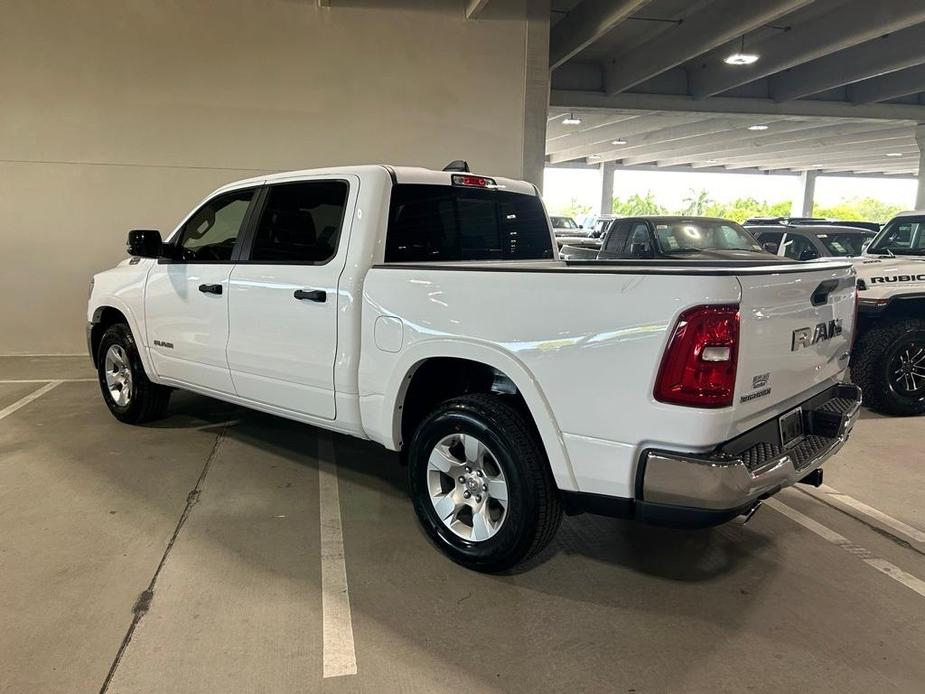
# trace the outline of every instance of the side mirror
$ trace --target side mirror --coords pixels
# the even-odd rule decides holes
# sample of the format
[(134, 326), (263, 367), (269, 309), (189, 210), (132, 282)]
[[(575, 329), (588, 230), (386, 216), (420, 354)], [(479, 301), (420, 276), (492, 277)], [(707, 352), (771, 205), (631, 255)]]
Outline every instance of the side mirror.
[(630, 255), (633, 257), (642, 258), (646, 258), (651, 257), (651, 254), (647, 248), (646, 244), (642, 243), (632, 243), (630, 249)]
[(818, 253), (814, 250), (810, 249), (806, 249), (801, 252), (800, 257), (800, 261), (805, 261), (812, 260), (818, 258)]
[(767, 242), (762, 244), (762, 248), (767, 252), (777, 255), (779, 248), (779, 244), (772, 242)]
[(163, 243), (160, 234), (158, 230), (142, 229), (129, 231), (126, 249), (130, 255), (146, 258), (158, 258), (162, 253)]

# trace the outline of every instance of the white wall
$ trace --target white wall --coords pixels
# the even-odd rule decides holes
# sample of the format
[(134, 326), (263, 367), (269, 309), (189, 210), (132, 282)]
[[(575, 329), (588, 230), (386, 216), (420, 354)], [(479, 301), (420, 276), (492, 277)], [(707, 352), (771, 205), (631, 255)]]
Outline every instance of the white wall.
[(76, 352), (84, 349), (86, 285), (91, 274), (123, 258), (126, 230), (143, 226), (169, 230), (189, 207), (218, 184), (262, 172), (348, 163), (383, 162), (441, 167), (452, 159), (465, 158), (481, 172), (518, 177), (523, 174), (525, 154), (525, 75), (527, 64), (526, 0), (493, 0), (481, 21), (465, 21), (463, 0), (333, 0), (331, 8), (318, 8), (316, 0), (96, 0), (86, 3), (46, 0), (4, 0), (0, 13), (0, 335), (0, 352)]

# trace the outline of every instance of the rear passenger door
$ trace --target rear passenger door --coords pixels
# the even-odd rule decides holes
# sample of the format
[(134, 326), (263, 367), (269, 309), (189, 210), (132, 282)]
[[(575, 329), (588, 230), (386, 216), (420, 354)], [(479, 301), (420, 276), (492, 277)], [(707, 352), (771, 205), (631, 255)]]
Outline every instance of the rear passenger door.
[(338, 283), (345, 265), (350, 228), (360, 180), (353, 175), (333, 178), (317, 177), (274, 183), (263, 189), (257, 206), (259, 217), (247, 236), (241, 258), (231, 273), (229, 299), (229, 334), (227, 357), (233, 383), (239, 396), (291, 412), (332, 420), (336, 418), (334, 368), (337, 353)]

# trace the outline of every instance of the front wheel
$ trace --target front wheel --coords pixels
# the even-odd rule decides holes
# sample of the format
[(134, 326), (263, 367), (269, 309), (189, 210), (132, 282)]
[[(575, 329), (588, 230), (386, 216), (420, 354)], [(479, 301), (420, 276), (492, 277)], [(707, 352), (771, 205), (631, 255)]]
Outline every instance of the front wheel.
[(455, 561), (469, 568), (486, 572), (507, 570), (536, 554), (551, 540), (561, 520), (561, 506), (542, 446), (522, 414), (497, 396), (469, 395), (446, 401), (421, 423), (410, 441), (408, 457), (410, 482), (415, 509), (422, 526), (438, 546)]
[(169, 388), (151, 382), (146, 375), (131, 330), (127, 324), (119, 323), (108, 328), (102, 336), (97, 354), (98, 378), (104, 400), (112, 414), (122, 422), (135, 424), (162, 417), (167, 408), (171, 392)]
[(925, 413), (925, 319), (901, 319), (886, 321), (873, 325), (858, 341), (852, 366), (852, 378), (863, 390), (865, 403), (873, 409), (890, 415), (915, 415)]

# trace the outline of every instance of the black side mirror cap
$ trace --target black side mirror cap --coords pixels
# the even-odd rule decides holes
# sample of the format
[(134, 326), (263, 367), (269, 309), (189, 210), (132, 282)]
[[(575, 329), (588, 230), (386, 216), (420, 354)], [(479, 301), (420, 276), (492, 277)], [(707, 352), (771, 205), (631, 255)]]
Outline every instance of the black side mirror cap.
[(130, 255), (146, 258), (157, 258), (161, 256), (163, 244), (159, 230), (143, 229), (129, 231), (126, 249)]

